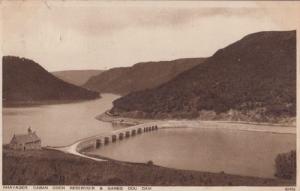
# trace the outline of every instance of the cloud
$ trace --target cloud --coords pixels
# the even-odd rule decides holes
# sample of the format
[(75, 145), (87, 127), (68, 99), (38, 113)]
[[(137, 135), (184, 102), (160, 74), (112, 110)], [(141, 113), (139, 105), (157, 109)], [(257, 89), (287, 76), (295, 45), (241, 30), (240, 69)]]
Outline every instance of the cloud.
[(86, 35), (105, 35), (109, 33), (117, 32), (130, 27), (144, 27), (148, 28), (159, 27), (177, 27), (183, 25), (185, 25), (198, 20), (216, 16), (231, 17), (235, 16), (244, 17), (254, 16), (258, 14), (258, 10), (255, 8), (212, 8), (194, 7), (190, 8), (172, 7), (124, 7), (126, 8), (118, 7), (109, 8), (101, 7), (88, 7), (84, 8), (78, 7), (73, 7), (69, 8), (63, 7), (57, 7), (47, 11), (49, 12), (52, 22), (63, 28), (67, 27), (76, 31), (81, 32)]
[(48, 2), (43, 3), (18, 3), (10, 4), (4, 8), (4, 21), (6, 26), (13, 25), (14, 29), (34, 27), (47, 24), (64, 30), (70, 30), (87, 35), (106, 35), (111, 33), (118, 32), (124, 29), (134, 27), (147, 27), (151, 28), (156, 27), (176, 27), (194, 22), (198, 20), (216, 16), (231, 17), (246, 17), (258, 15), (259, 11), (256, 7), (210, 7), (194, 6), (172, 6), (169, 4), (146, 6), (142, 4), (126, 4), (127, 6), (118, 5), (85, 3), (86, 4), (77, 3), (63, 4)]
[[(146, 1), (139, 3), (107, 2), (101, 3), (94, 1), (87, 3), (81, 1), (61, 2), (49, 1), (47, 5), (38, 1), (34, 1), (30, 4), (18, 1), (17, 3), (11, 3), (2, 8), (3, 27), (2, 32), (3, 41), (2, 46), (4, 53), (31, 58), (42, 64), (47, 69), (52, 70), (93, 68), (98, 69), (132, 65), (137, 62), (155, 60), (167, 60), (185, 57), (196, 57), (209, 56), (219, 49), (239, 39), (247, 34), (263, 30), (279, 30), (294, 26), (295, 22), (291, 17), (288, 26), (283, 25), (286, 7), (281, 5), (272, 10), (269, 4), (260, 6), (249, 2), (225, 4), (218, 4), (191, 2), (185, 4), (164, 2), (155, 3)], [(290, 14), (294, 13), (295, 9), (290, 8)]]

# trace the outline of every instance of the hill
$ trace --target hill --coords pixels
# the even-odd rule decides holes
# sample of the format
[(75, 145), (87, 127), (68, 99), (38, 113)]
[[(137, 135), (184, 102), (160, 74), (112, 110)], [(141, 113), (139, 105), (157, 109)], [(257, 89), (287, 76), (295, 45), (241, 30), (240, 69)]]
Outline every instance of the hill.
[(93, 99), (99, 97), (99, 93), (90, 91), (85, 89), (65, 82), (57, 78), (43, 68), (38, 64), (33, 61), (28, 59), (11, 56), (4, 56), (2, 61), (3, 65), (3, 99), (6, 102), (21, 102), (44, 101), (55, 101), (70, 100)]
[(93, 77), (84, 84), (83, 87), (96, 91), (102, 92), (119, 94), (124, 95), (133, 92), (153, 88), (158, 86), (170, 80), (180, 73), (189, 69), (203, 62), (204, 58), (189, 58), (187, 59), (182, 59), (170, 61), (150, 62), (137, 63), (131, 67), (127, 67), (115, 68), (105, 71), (98, 75)]
[(276, 120), (280, 118), (295, 117), (296, 113), (296, 31), (273, 31), (268, 32), (260, 32), (248, 35), (240, 40), (224, 48), (219, 50), (211, 57), (207, 59), (200, 65), (180, 74), (174, 79), (154, 89), (132, 93), (114, 101), (114, 106), (110, 112), (123, 116), (132, 117), (161, 118), (192, 118), (208, 116), (214, 118), (224, 116), (234, 120), (269, 121)]
[(53, 75), (60, 79), (64, 81), (78, 86), (82, 86), (84, 84), (93, 76), (95, 76), (104, 71), (100, 70), (66, 70), (64, 71), (59, 71), (51, 72)]

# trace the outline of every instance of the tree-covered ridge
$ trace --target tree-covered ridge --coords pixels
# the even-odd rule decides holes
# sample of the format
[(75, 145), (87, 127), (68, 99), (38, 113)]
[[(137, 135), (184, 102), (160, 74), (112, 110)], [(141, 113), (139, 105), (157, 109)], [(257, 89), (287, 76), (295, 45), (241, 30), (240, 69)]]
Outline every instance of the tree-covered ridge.
[(65, 82), (57, 78), (43, 68), (38, 64), (31, 60), (25, 58), (21, 58), (13, 56), (4, 56), (2, 60), (3, 66), (3, 99), (10, 102), (19, 101), (36, 101), (59, 100), (72, 100), (89, 99), (93, 99), (99, 97), (99, 93), (91, 91), (85, 89)]
[(174, 79), (154, 89), (137, 92), (132, 93), (119, 99), (114, 102), (114, 106), (111, 112), (119, 114), (140, 117), (199, 117), (199, 111), (213, 111), (217, 113), (227, 112), (231, 110), (235, 110), (244, 113), (252, 111), (264, 117), (271, 116), (275, 117), (284, 116), (295, 116), (296, 110), (296, 31), (277, 31), (275, 32), (261, 32), (248, 35), (240, 40), (218, 51), (200, 65), (180, 74)]

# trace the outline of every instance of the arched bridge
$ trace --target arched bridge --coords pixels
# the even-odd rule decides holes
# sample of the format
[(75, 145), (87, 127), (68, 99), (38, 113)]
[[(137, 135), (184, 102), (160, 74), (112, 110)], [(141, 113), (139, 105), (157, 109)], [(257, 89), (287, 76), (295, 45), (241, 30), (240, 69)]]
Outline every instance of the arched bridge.
[(150, 124), (152, 125), (146, 124), (142, 124), (144, 125), (138, 125), (121, 129), (113, 131), (108, 133), (104, 133), (100, 135), (88, 138), (79, 142), (76, 146), (76, 151), (80, 153), (81, 152), (88, 149), (92, 149), (99, 148), (101, 147), (117, 141), (122, 141), (123, 139), (127, 139), (131, 137), (140, 135), (141, 134), (157, 130), (160, 128), (156, 125)]
[(165, 126), (161, 125), (158, 126), (158, 123), (154, 122), (148, 122), (150, 123), (141, 124), (113, 131), (90, 137), (79, 140), (72, 144), (67, 146), (53, 147), (49, 146), (45, 147), (48, 149), (52, 149), (57, 150), (76, 155), (82, 157), (87, 158), (98, 161), (105, 161), (105, 159), (101, 159), (93, 157), (88, 156), (83, 153), (86, 150), (99, 148), (117, 141), (121, 141), (125, 139), (145, 133), (155, 131), (161, 128), (166, 128)]

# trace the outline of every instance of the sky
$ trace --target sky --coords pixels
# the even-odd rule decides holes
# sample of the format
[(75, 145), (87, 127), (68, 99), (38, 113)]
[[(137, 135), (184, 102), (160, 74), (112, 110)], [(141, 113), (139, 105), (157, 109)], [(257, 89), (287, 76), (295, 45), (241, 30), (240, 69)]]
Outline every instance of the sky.
[(295, 30), (300, 22), (300, 2), (244, 2), (240, 1), (236, 2), (177, 2), (166, 1), (162, 2), (144, 1), (140, 2), (134, 1), (121, 2), (117, 1), (110, 2), (86, 1), (4, 1), (0, 3), (1, 9), (1, 44), (2, 54), (29, 58), (37, 62), (49, 71), (89, 69), (107, 69), (115, 67), (130, 66), (138, 62), (168, 60), (193, 57), (208, 57), (218, 50), (240, 39), (245, 35), (259, 31), (278, 30)]

